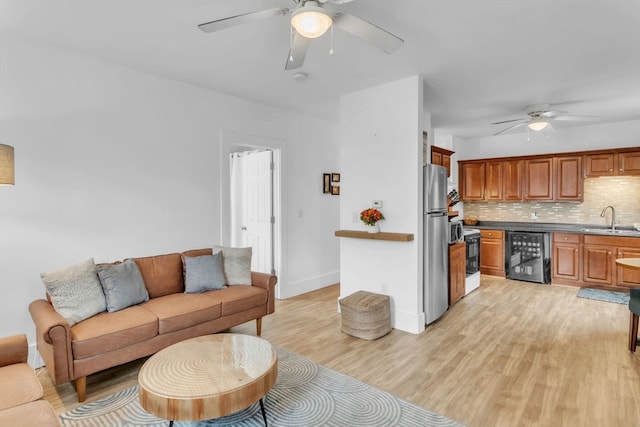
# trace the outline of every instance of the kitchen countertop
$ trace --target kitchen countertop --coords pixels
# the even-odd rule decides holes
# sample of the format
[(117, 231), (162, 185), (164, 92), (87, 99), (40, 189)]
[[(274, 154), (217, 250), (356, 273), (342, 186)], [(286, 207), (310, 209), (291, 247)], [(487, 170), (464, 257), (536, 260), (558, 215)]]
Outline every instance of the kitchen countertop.
[(640, 237), (640, 231), (636, 230), (632, 227), (616, 226), (615, 232), (610, 231), (610, 227), (604, 227), (600, 225), (578, 224), (549, 223), (533, 222), (517, 222), (495, 221), (479, 221), (476, 225), (470, 226), (465, 226), (466, 228), (483, 229), (492, 229), (510, 231), (539, 232), (560, 232), (565, 233), (588, 234), (603, 235), (623, 237)]

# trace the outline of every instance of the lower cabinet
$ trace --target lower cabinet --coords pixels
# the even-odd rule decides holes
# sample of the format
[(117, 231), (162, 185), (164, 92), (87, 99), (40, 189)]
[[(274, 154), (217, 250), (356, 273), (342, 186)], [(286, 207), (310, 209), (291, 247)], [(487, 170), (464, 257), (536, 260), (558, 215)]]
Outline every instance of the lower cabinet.
[(552, 239), (553, 243), (552, 262), (552, 281), (556, 283), (567, 284), (577, 284), (581, 279), (580, 275), (581, 269), (581, 247), (582, 237), (580, 234), (560, 233), (554, 233)]
[(506, 277), (505, 268), (504, 235), (504, 231), (500, 230), (493, 230), (481, 229), (480, 252), (480, 273), (502, 277)]
[(466, 245), (464, 241), (449, 246), (449, 305), (452, 306), (464, 296), (465, 290), (466, 266)]
[(590, 286), (620, 288), (625, 287), (640, 287), (640, 271), (619, 267), (615, 261), (620, 258), (640, 258), (640, 238), (596, 235), (585, 235), (566, 233), (553, 233), (552, 269), (552, 283), (580, 286)]

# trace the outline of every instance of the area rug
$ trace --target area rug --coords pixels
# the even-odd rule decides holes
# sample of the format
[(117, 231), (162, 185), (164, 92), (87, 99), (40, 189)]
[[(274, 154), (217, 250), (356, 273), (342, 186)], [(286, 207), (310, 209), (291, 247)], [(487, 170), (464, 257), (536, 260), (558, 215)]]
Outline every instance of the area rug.
[[(278, 380), (264, 400), (269, 426), (341, 426), (413, 426), (456, 427), (462, 424), (396, 397), (353, 378), (327, 368), (288, 350), (278, 348)], [(138, 403), (138, 388), (134, 386), (103, 399), (89, 403), (60, 415), (61, 424), (65, 427), (141, 426), (166, 427), (169, 423), (146, 412)], [(195, 427), (228, 426), (249, 427), (264, 426), (259, 404), (255, 403), (246, 409), (220, 419), (197, 422), (175, 422), (174, 427)]]
[(621, 304), (628, 304), (629, 300), (629, 295), (624, 293), (597, 289), (587, 288), (580, 288), (577, 294), (578, 297), (583, 298), (602, 301)]

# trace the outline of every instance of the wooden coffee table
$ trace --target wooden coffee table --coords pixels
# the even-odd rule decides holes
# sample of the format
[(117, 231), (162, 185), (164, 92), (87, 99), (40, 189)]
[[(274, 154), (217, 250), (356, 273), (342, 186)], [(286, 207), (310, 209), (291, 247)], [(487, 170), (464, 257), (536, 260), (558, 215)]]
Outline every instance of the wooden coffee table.
[(159, 417), (169, 420), (172, 427), (174, 421), (196, 421), (217, 418), (234, 413), (260, 400), (262, 414), (266, 425), (267, 421), (262, 398), (266, 395), (275, 383), (277, 378), (277, 355), (275, 350), (267, 340), (248, 335), (224, 333), (205, 336), (186, 340), (163, 349), (147, 360), (140, 370), (138, 377), (140, 403), (145, 410)]

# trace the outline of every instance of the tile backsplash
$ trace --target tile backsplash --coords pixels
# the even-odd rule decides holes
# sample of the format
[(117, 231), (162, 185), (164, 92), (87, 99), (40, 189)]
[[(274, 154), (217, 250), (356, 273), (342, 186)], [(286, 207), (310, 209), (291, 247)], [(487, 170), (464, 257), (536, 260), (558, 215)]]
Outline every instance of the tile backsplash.
[[(607, 211), (605, 219), (599, 215), (607, 205), (614, 206), (616, 213), (616, 225), (630, 226), (634, 223), (640, 223), (640, 177), (627, 177), (611, 177), (587, 178), (584, 182), (584, 202), (522, 202), (518, 203), (506, 202), (464, 202), (464, 218), (476, 218), (486, 221), (508, 221), (586, 224), (608, 226), (611, 220), (611, 210)], [(536, 219), (530, 218), (533, 213), (537, 215)]]

